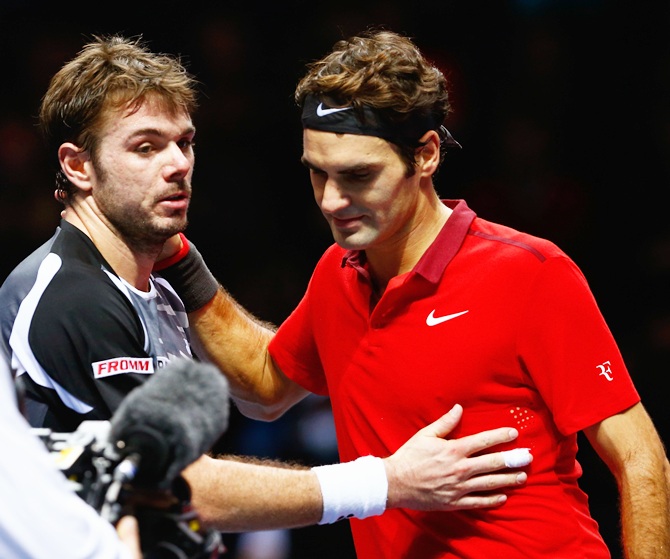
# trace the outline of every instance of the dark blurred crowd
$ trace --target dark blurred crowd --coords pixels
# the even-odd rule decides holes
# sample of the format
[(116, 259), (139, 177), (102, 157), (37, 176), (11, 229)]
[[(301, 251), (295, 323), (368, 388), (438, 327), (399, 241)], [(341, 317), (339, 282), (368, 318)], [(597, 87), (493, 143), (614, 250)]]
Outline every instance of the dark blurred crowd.
[[(623, 352), (642, 397), (666, 442), (670, 440), (670, 420), (665, 409), (670, 350), (670, 227), (664, 204), (670, 171), (670, 2), (629, 3), (601, 0), (425, 1), (416, 3), (387, 0), (327, 2), (205, 2), (119, 3), (94, 10), (89, 3), (62, 5), (44, 0), (0, 0), (0, 57), (3, 77), (0, 89), (0, 231), (3, 241), (0, 280), (26, 255), (53, 234), (61, 207), (53, 200), (54, 174), (36, 128), (38, 104), (52, 74), (94, 34), (142, 35), (154, 50), (178, 54), (201, 83), (202, 97), (195, 119), (197, 160), (188, 236), (198, 245), (216, 276), (249, 310), (269, 321), (280, 323), (298, 302), (318, 257), (332, 238), (314, 202), (306, 171), (300, 166), (301, 129), (291, 93), (307, 62), (324, 54), (335, 41), (375, 24), (408, 34), (450, 79), (453, 105), (449, 128), (464, 148), (446, 160), (436, 181), (442, 198), (464, 198), (478, 215), (554, 240), (581, 266)], [(326, 401), (309, 399), (275, 424), (259, 424), (234, 416), (222, 446), (228, 451), (315, 462), (336, 460)], [(273, 553), (237, 550), (238, 558), (265, 559), (353, 557), (345, 525), (297, 530), (270, 541)], [(616, 549), (616, 493), (611, 476), (595, 457), (584, 451), (584, 482), (605, 535)]]

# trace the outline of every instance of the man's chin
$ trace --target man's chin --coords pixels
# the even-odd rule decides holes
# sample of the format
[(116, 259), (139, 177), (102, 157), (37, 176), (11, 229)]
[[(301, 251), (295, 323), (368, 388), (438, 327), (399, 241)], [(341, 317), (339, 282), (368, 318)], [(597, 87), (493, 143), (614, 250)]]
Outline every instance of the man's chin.
[(188, 225), (188, 221), (185, 216), (179, 219), (174, 219), (174, 218), (163, 224), (163, 227), (161, 227), (161, 232), (166, 240), (167, 239), (177, 234), (185, 231)]
[(342, 248), (346, 250), (364, 250), (370, 245), (370, 239), (367, 238), (359, 232), (347, 234), (339, 230), (333, 231), (333, 236), (336, 243)]

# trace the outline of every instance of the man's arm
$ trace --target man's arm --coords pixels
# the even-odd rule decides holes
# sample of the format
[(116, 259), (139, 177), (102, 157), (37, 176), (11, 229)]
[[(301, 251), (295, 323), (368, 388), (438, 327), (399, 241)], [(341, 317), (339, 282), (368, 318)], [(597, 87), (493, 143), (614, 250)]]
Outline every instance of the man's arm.
[[(519, 435), (515, 429), (501, 428), (453, 440), (444, 439), (461, 419), (463, 409), (456, 405), (452, 410), (430, 425), (419, 431), (391, 456), (382, 461), (388, 484), (387, 498), (383, 508), (408, 508), (418, 510), (449, 510), (497, 507), (506, 502), (507, 496), (501, 489), (522, 485), (527, 479), (526, 473), (509, 467), (513, 451), (477, 454), (496, 445), (514, 440)], [(205, 524), (225, 532), (233, 532), (306, 526), (316, 524), (331, 516), (332, 503), (326, 503), (324, 512), (323, 488), (314, 469), (290, 467), (270, 461), (260, 462), (252, 459), (224, 457), (217, 459), (204, 456), (185, 470), (184, 475), (192, 488), (192, 501)], [(338, 482), (340, 493), (347, 493), (348, 487), (358, 482), (355, 462), (326, 468), (344, 468)], [(527, 465), (533, 458), (527, 454), (516, 466)]]
[[(372, 461), (357, 465), (345, 464), (347, 476), (332, 475), (333, 470), (320, 470), (321, 478), (312, 470), (253, 465), (243, 461), (217, 460), (203, 457), (184, 472), (193, 490), (193, 501), (207, 523), (223, 531), (245, 531), (310, 525), (335, 516), (351, 502), (356, 510), (356, 492), (345, 484), (352, 471), (361, 473), (360, 487), (365, 491), (367, 479), (377, 480), (366, 465), (377, 468), (380, 463)], [(275, 329), (256, 319), (235, 301), (216, 281), (191, 243), (189, 249), (166, 269), (164, 265), (157, 266), (183, 299), (196, 340), (195, 347), (200, 356), (215, 363), (228, 378), (231, 394), (241, 411), (250, 417), (267, 420), (275, 418), (308, 394), (304, 389), (286, 377), (273, 362), (267, 349)], [(488, 507), (502, 504), (507, 497), (502, 493), (479, 495), (479, 492), (511, 487), (525, 482), (526, 473), (506, 469), (502, 474), (496, 471), (510, 467), (509, 452), (495, 452), (475, 457), (471, 455), (513, 440), (518, 436), (516, 430), (505, 427), (453, 440), (444, 439), (460, 420), (463, 410), (459, 405), (450, 412), (419, 432), (393, 455), (384, 460), (382, 472), (384, 478), (383, 508), (405, 507), (420, 510), (447, 510)], [(369, 510), (379, 510), (376, 502)], [(330, 484), (324, 490), (320, 483)]]
[(274, 328), (252, 316), (220, 286), (212, 300), (199, 309), (189, 313), (189, 321), (195, 337), (194, 346), (208, 360), (216, 364), (225, 374), (229, 382), (231, 395), (241, 412), (248, 417), (261, 420), (273, 420), (308, 395), (307, 391), (286, 376), (274, 363), (268, 351), (268, 346), (274, 334)]
[(584, 430), (585, 435), (611, 471), (617, 482), (619, 493), (623, 547), (626, 559), (664, 559), (670, 556), (670, 468), (663, 444), (650, 418), (642, 404), (638, 403), (631, 408)]
[(231, 395), (241, 412), (248, 417), (261, 420), (273, 420), (307, 396), (308, 392), (283, 374), (274, 364), (268, 352), (268, 346), (275, 332), (275, 327), (256, 318), (237, 302), (216, 280), (196, 247), (180, 234), (168, 240), (153, 270), (166, 278), (182, 299), (189, 318), (193, 339), (193, 346), (201, 359), (211, 361), (223, 371), (229, 382)]

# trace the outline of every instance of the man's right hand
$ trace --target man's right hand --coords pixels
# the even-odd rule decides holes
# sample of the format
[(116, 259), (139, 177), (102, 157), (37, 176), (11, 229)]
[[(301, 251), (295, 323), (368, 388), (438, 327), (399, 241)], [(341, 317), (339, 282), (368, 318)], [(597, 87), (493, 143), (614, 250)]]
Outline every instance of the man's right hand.
[(181, 234), (176, 234), (166, 240), (166, 241), (161, 252), (156, 259), (156, 263), (160, 263), (169, 259), (174, 256), (180, 252), (183, 246), (184, 239)]
[(493, 507), (503, 504), (508, 497), (503, 493), (491, 491), (524, 484), (528, 476), (525, 472), (509, 468), (507, 464), (512, 457), (519, 468), (532, 462), (532, 456), (524, 448), (513, 451), (502, 451), (473, 456), (488, 448), (515, 440), (519, 436), (516, 429), (507, 427), (490, 430), (456, 439), (445, 439), (461, 419), (464, 410), (458, 404), (438, 420), (419, 431), (392, 455), (384, 460), (389, 485), (388, 490), (387, 508), (406, 508), (416, 510), (435, 510), (444, 511)]

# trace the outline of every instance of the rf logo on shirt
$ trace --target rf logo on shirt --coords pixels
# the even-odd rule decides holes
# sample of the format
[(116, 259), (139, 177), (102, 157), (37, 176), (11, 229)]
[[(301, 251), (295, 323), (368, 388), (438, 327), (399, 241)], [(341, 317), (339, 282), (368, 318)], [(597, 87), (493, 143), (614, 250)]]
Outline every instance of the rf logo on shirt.
[(610, 361), (606, 361), (602, 364), (596, 366), (600, 370), (599, 375), (601, 375), (605, 377), (608, 381), (612, 381), (613, 379), (612, 372), (610, 366), (611, 365)]

